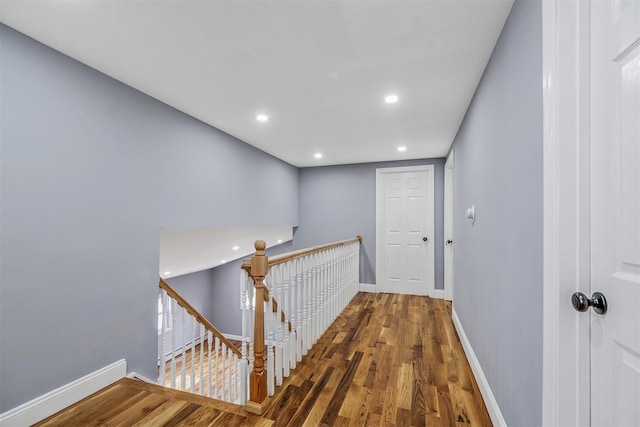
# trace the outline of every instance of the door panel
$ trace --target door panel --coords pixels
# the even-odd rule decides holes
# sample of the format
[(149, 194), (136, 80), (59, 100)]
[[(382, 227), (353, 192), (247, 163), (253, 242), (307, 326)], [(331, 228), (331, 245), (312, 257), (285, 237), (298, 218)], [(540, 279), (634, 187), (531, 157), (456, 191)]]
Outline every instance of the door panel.
[(640, 425), (640, 313), (640, 1), (592, 1), (591, 60), (592, 161), (591, 290), (602, 292), (608, 300), (609, 308), (604, 316), (591, 313), (591, 412), (593, 425)]
[(434, 233), (434, 190), (433, 183), (434, 169), (433, 165), (403, 168), (386, 168), (377, 170), (377, 267), (377, 287), (379, 291), (423, 295), (434, 294), (434, 255), (432, 242)]

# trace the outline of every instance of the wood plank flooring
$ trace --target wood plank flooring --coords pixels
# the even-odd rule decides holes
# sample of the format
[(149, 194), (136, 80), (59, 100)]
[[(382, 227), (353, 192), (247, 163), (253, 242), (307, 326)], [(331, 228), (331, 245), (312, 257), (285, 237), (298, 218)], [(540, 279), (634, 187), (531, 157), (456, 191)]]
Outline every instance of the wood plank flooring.
[(239, 406), (131, 379), (125, 378), (115, 383), (60, 412), (34, 425), (37, 426), (183, 426), (188, 425), (201, 426), (244, 426), (249, 425), (246, 411)]
[(262, 416), (249, 414), (239, 407), (203, 398), (190, 400), (180, 392), (161, 388), (160, 392), (151, 392), (154, 386), (129, 380), (124, 384), (117, 383), (39, 424), (44, 426), (61, 425), (200, 425), (321, 426), (490, 426), (491, 422), (451, 320), (451, 304), (442, 300), (407, 295), (359, 293), (276, 392)]
[[(186, 350), (183, 358), (182, 353), (177, 353), (175, 359), (175, 387), (171, 386), (171, 374), (172, 360), (167, 361), (163, 366), (165, 371), (165, 386), (178, 390), (191, 391), (191, 386), (193, 382), (195, 393), (222, 399), (230, 402), (237, 401), (238, 397), (236, 388), (231, 385), (231, 380), (237, 377), (241, 374), (231, 362), (227, 354), (222, 352), (222, 348), (216, 353), (214, 343), (212, 343), (211, 357), (206, 356), (209, 352), (208, 341), (204, 342)], [(242, 343), (235, 340), (229, 340), (239, 349)], [(160, 382), (160, 366), (156, 381)], [(184, 388), (183, 383), (183, 368), (184, 370)], [(199, 392), (203, 389), (204, 393)]]

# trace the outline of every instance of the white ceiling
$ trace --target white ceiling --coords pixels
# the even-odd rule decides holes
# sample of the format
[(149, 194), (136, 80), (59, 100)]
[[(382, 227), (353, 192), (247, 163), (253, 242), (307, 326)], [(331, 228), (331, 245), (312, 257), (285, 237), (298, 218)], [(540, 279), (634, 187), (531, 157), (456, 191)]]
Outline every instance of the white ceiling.
[(160, 235), (160, 257), (159, 261), (160, 269), (159, 274), (164, 278), (169, 278), (212, 268), (240, 258), (245, 258), (255, 253), (254, 243), (257, 239), (264, 240), (269, 248), (291, 240), (293, 236), (293, 227), (230, 227), (228, 228), (174, 228), (162, 229)]
[[(441, 157), (447, 154), (512, 5), (512, 0), (340, 1), (264, 1), (60, 0), (54, 1), (0, 0), (0, 21), (108, 75), (298, 167), (418, 158)], [(385, 104), (383, 96), (393, 93), (399, 97), (397, 104)], [(254, 120), (259, 112), (271, 117), (265, 124)], [(403, 154), (395, 150), (400, 144), (408, 148)], [(314, 159), (315, 152), (322, 152), (323, 159)]]
[[(124, 83), (298, 167), (422, 158), (443, 157), (447, 154), (511, 8), (513, 0), (339, 1), (101, 0), (0, 0), (0, 21)], [(251, 254), (254, 240), (265, 239), (269, 247), (291, 239), (292, 227), (261, 229), (248, 227), (228, 229), (166, 229), (161, 231), (160, 274), (167, 278), (211, 268), (221, 263)], [(384, 96), (395, 93), (400, 99), (396, 104), (385, 104)], [(260, 113), (270, 116), (264, 124), (254, 119)], [(396, 150), (401, 144), (408, 148), (403, 154)], [(318, 151), (324, 155), (320, 160), (313, 157)]]

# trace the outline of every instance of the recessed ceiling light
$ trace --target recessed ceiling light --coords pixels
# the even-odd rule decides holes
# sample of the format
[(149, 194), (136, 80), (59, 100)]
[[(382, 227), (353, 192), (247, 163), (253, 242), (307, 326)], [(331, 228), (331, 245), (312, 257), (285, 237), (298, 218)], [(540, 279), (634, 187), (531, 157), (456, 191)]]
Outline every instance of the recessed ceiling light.
[(221, 261), (222, 264), (226, 263), (226, 260), (224, 259), (222, 260)]
[(277, 240), (277, 243), (282, 243), (282, 241), (284, 240), (281, 239)]
[(391, 95), (388, 95), (384, 98), (385, 102), (390, 104), (395, 103), (398, 101), (398, 96), (394, 94), (389, 94)]
[(239, 250), (239, 246), (235, 246), (232, 248), (235, 252), (235, 250)]
[(324, 156), (320, 153), (315, 153), (314, 156), (316, 159), (319, 159), (323, 157)]
[(171, 274), (169, 273), (171, 272), (168, 271), (164, 272), (164, 274), (165, 276)]
[(269, 120), (269, 117), (267, 115), (263, 114), (258, 114), (255, 119), (261, 122), (265, 122)]
[(406, 146), (401, 146), (397, 147), (397, 150), (400, 152), (404, 152), (408, 149), (407, 148)]

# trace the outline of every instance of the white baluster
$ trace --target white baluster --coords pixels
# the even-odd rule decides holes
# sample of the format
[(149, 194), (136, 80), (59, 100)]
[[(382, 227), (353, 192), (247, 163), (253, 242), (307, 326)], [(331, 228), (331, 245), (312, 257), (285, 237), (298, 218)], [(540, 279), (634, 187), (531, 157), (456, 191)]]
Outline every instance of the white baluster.
[(340, 312), (341, 304), (341, 300), (340, 296), (342, 277), (342, 265), (340, 252), (339, 248), (335, 248), (334, 251), (335, 260), (337, 268), (337, 275), (335, 297), (335, 317), (337, 318)]
[(323, 332), (327, 327), (327, 280), (326, 271), (322, 262), (323, 258), (323, 253), (321, 252), (316, 255), (316, 261), (318, 264), (318, 274), (320, 286), (320, 324)]
[(182, 329), (182, 345), (181, 368), (181, 386), (180, 390), (186, 390), (186, 335), (187, 320), (186, 322), (187, 312), (183, 306), (181, 311)]
[(195, 393), (195, 359), (196, 347), (195, 349), (196, 343), (196, 319), (194, 316), (190, 316), (191, 323), (192, 329), (192, 334), (190, 347), (191, 363), (190, 385), (190, 389), (191, 393)]
[(241, 394), (240, 389), (241, 391), (242, 380), (240, 375), (241, 373), (241, 360), (236, 356), (234, 356), (235, 367), (234, 378), (234, 398), (233, 402), (238, 403), (238, 405), (241, 398)]
[(339, 298), (340, 280), (340, 276), (341, 272), (340, 265), (339, 252), (337, 248), (332, 249), (332, 255), (333, 261), (335, 268), (335, 280), (333, 286), (334, 286), (333, 297), (333, 302), (334, 310), (333, 319), (337, 318), (339, 314)]
[(166, 372), (165, 351), (166, 329), (165, 319), (168, 311), (167, 308), (167, 296), (166, 292), (162, 289), (160, 290), (161, 314), (161, 338), (159, 360), (159, 378), (158, 383), (163, 386), (165, 386), (165, 370)]
[(239, 405), (245, 405), (247, 400), (248, 377), (247, 362), (247, 345), (249, 344), (243, 342), (241, 350), (240, 373), (240, 398)]
[(318, 311), (320, 330), (320, 335), (322, 335), (326, 329), (325, 308), (325, 284), (324, 273), (322, 263), (322, 254), (321, 252), (317, 254), (317, 268), (318, 272), (319, 294), (319, 302)]
[(200, 328), (200, 351), (199, 382), (199, 394), (205, 396), (204, 381), (204, 358), (205, 336), (205, 328), (203, 324), (199, 324)]
[(331, 266), (329, 257), (330, 255), (330, 251), (322, 251), (324, 277), (325, 285), (325, 311), (326, 315), (325, 322), (325, 326), (331, 323), (331, 284), (332, 277), (331, 272)]
[(173, 299), (171, 300), (172, 308), (172, 331), (171, 360), (171, 380), (170, 384), (171, 388), (176, 388), (176, 351), (175, 353), (176, 345), (176, 326), (177, 306), (177, 302)]
[(289, 302), (290, 298), (289, 291), (289, 262), (282, 265), (284, 288), (284, 292), (283, 311), (287, 314), (288, 318), (284, 326), (284, 340), (283, 347), (284, 345), (283, 358), (283, 371), (284, 377), (288, 377), (290, 374), (291, 361), (290, 340), (290, 334), (287, 322), (291, 320), (291, 310)]
[(308, 326), (309, 321), (308, 316), (308, 302), (309, 290), (308, 273), (306, 264), (306, 257), (302, 257), (300, 260), (301, 267), (302, 281), (301, 291), (302, 305), (302, 331), (303, 341), (302, 354), (303, 356), (307, 354), (308, 342), (309, 341)]
[(225, 400), (227, 395), (227, 384), (226, 380), (227, 376), (226, 374), (227, 364), (227, 347), (225, 343), (222, 343), (221, 350), (221, 373), (222, 371), (221, 380), (221, 395), (220, 400)]
[(312, 325), (310, 347), (317, 341), (319, 328), (318, 325), (318, 297), (317, 293), (318, 291), (316, 257), (315, 255), (310, 255), (310, 270), (312, 289), (311, 312)]
[(207, 348), (208, 360), (207, 392), (207, 397), (212, 397), (212, 392), (211, 388), (212, 384), (212, 346), (213, 336), (211, 331), (208, 331), (207, 338)]
[(327, 290), (327, 323), (331, 323), (333, 320), (333, 307), (332, 303), (333, 289), (334, 273), (332, 259), (331, 260), (332, 250), (328, 250), (323, 253), (326, 272)]
[[(270, 350), (273, 346), (273, 328), (274, 330), (273, 304), (270, 296), (269, 301), (265, 303), (264, 315), (265, 327), (265, 336), (264, 334), (267, 358), (271, 357), (271, 353)], [(271, 384), (274, 377), (274, 369), (267, 363), (266, 367), (267, 381), (267, 385)]]
[(324, 323), (325, 327), (330, 321), (330, 294), (331, 290), (330, 283), (331, 278), (330, 274), (330, 270), (328, 260), (328, 254), (329, 252), (325, 250), (320, 253), (321, 272), (323, 285), (323, 299)]
[(306, 347), (308, 351), (311, 348), (314, 341), (314, 329), (313, 306), (313, 299), (314, 285), (313, 283), (311, 257), (306, 255), (305, 259), (305, 263), (307, 278), (307, 299), (306, 297), (307, 305), (307, 343)]
[(219, 371), (220, 365), (220, 341), (218, 337), (215, 337), (215, 360), (214, 383), (214, 398), (220, 399), (220, 369)]
[(282, 347), (284, 339), (283, 322), (282, 323), (283, 312), (282, 283), (282, 265), (277, 265), (270, 270), (273, 278), (276, 296), (277, 302), (278, 300), (277, 310), (275, 314), (275, 323), (276, 327), (275, 334), (276, 351), (275, 370), (276, 385), (280, 386), (283, 380), (282, 371), (283, 360)]
[(342, 310), (342, 303), (341, 292), (343, 283), (344, 273), (343, 264), (343, 260), (341, 252), (339, 248), (336, 248), (337, 256), (337, 260), (339, 271), (339, 279), (337, 283), (337, 293), (336, 318)]
[(227, 349), (227, 363), (228, 367), (227, 372), (227, 383), (228, 395), (226, 401), (231, 402), (233, 401), (233, 397), (232, 393), (235, 382), (233, 379), (233, 369), (234, 365), (233, 360), (233, 353), (231, 349)]
[(273, 346), (269, 345), (266, 347), (267, 353), (267, 392), (268, 396), (273, 396), (275, 392), (275, 386), (274, 365), (275, 367), (274, 360), (274, 355)]
[(300, 261), (299, 259), (295, 259), (293, 262), (296, 280), (296, 284), (295, 297), (297, 313), (296, 316), (296, 323), (297, 336), (298, 336), (296, 352), (297, 361), (302, 361), (302, 329), (303, 331), (302, 323), (303, 319), (302, 314), (302, 277)]
[(247, 320), (247, 280), (248, 274), (245, 269), (241, 269), (240, 272), (241, 301), (241, 307), (242, 317), (241, 321), (242, 323), (241, 327), (241, 331), (243, 339), (248, 336), (248, 332), (247, 327), (248, 323)]
[[(253, 280), (251, 277), (248, 277), (247, 285), (249, 306), (248, 309), (248, 327), (252, 328), (254, 324), (255, 312), (255, 288)], [(254, 341), (253, 333), (248, 333), (249, 341), (249, 361), (252, 370), (253, 368), (255, 359), (254, 348)]]

